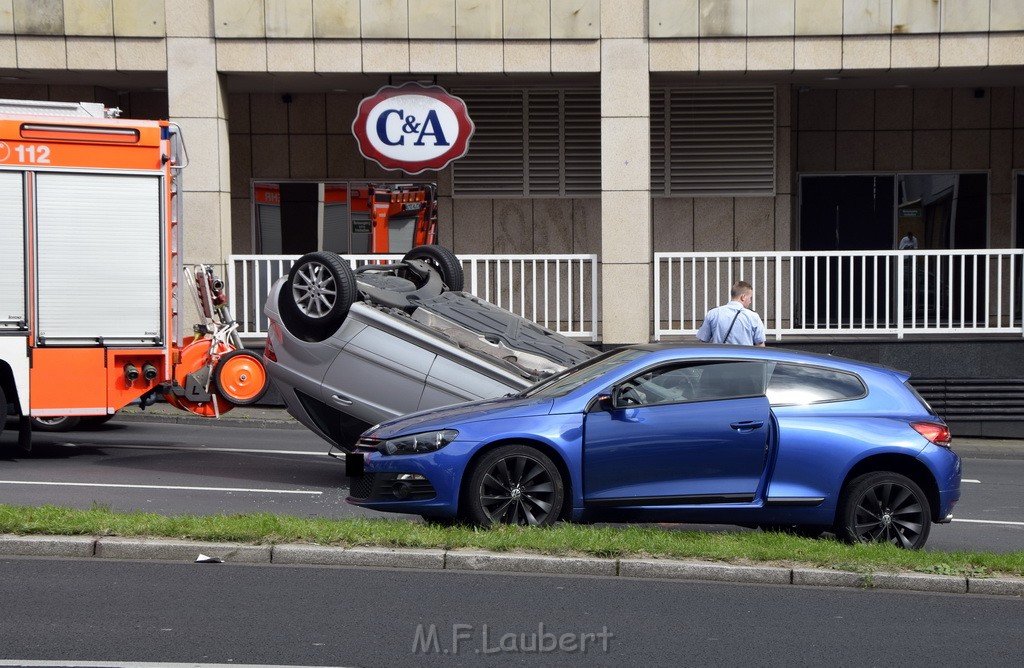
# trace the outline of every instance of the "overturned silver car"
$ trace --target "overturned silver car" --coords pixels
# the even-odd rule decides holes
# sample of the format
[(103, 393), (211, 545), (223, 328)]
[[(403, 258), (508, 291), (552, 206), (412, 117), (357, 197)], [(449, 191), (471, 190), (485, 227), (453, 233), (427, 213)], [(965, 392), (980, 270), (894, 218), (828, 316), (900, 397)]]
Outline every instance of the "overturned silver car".
[(287, 277), (275, 282), (264, 308), (270, 322), (264, 360), (267, 372), (281, 394), (290, 414), (333, 445), (350, 451), (360, 433), (377, 422), (420, 410), (517, 392), (550, 375), (597, 355), (598, 351), (464, 292), (462, 264), (450, 250), (439, 246), (420, 246), (407, 253), (399, 264), (368, 264), (353, 270), (347, 261), (331, 252), (312, 252), (298, 259)]

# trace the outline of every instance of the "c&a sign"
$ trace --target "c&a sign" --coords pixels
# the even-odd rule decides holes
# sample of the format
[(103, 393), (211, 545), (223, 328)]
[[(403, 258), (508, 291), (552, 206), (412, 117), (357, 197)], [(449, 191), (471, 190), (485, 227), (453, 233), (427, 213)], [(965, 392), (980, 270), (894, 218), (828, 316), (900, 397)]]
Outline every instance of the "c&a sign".
[(400, 169), (412, 174), (428, 170), (439, 170), (467, 153), (474, 126), (463, 99), (449, 94), (441, 87), (407, 83), (400, 86), (386, 86), (361, 101), (352, 128), (363, 156), (376, 162), (386, 169)]

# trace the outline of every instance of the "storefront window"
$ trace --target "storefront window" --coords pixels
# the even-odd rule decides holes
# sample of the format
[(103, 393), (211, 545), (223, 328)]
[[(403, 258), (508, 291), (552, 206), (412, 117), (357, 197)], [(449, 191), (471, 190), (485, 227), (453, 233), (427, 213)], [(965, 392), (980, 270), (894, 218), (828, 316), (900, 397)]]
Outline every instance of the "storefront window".
[(1024, 248), (1024, 172), (1018, 172), (1015, 177), (1015, 200), (1016, 204), (1015, 219), (1015, 247), (1020, 248)]
[(326, 250), (344, 254), (391, 253), (405, 253), (416, 245), (436, 242), (436, 185), (432, 183), (376, 183), (349, 181), (329, 182), (259, 181), (253, 184), (253, 224), (256, 253), (272, 255), (276, 254), (297, 255), (317, 250)]
[[(801, 176), (799, 209), (800, 251), (861, 251), (898, 249), (905, 236), (912, 232), (917, 241), (907, 247), (922, 250), (987, 248), (988, 198), (988, 175), (981, 173), (936, 172), (853, 175)], [(807, 259), (797, 270), (804, 273), (805, 325), (831, 326), (855, 323), (887, 328), (896, 322), (898, 295), (893, 291), (898, 275), (904, 275), (903, 318), (934, 322), (949, 322), (952, 314), (968, 314), (981, 319), (984, 295), (978, 291), (952, 289), (979, 272), (976, 257), (954, 260), (947, 254), (920, 260), (909, 256), (872, 260), (869, 253), (832, 253)]]
[(921, 249), (987, 248), (988, 200), (988, 175), (983, 173), (936, 172), (857, 175), (807, 175), (800, 178), (800, 204), (799, 217), (801, 250), (872, 250), (895, 249), (906, 232), (913, 232)]

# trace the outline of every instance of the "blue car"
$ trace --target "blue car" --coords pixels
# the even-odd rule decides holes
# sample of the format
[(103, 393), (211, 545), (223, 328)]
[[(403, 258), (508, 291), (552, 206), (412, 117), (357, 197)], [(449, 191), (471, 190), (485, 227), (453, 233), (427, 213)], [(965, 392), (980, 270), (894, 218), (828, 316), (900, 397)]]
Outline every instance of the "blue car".
[(960, 494), (961, 465), (945, 424), (908, 383), (909, 374), (866, 363), (773, 348), (702, 345), (639, 345), (606, 352), (513, 395), (420, 412), (379, 424), (366, 431), (347, 460), (351, 481), (349, 503), (382, 511), (419, 514), (429, 519), (464, 521), (485, 526), (495, 524), (546, 525), (559, 521), (719, 523), (790, 530), (808, 536), (830, 531), (848, 542), (889, 542), (904, 548), (920, 548), (927, 540), (931, 523), (948, 523)]

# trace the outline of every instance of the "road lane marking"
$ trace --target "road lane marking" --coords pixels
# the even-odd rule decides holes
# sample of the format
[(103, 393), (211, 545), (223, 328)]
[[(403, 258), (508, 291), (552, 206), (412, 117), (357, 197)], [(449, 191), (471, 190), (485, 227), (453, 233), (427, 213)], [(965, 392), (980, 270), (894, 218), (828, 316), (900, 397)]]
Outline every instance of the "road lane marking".
[(1012, 521), (981, 520), (975, 519), (968, 519), (954, 518), (953, 521), (960, 523), (971, 523), (988, 524), (1014, 526), (1024, 526), (1024, 522)]
[(142, 445), (92, 444), (80, 444), (68, 442), (58, 444), (59, 446), (72, 448), (87, 447), (107, 449), (143, 449), (218, 452), (255, 454), (276, 454), (310, 456), (328, 456), (325, 451), (298, 451), (238, 448), (210, 447), (201, 445), (197, 446), (164, 446)]
[(962, 479), (961, 482), (964, 483), (973, 483), (980, 484), (981, 482), (980, 480), (972, 479)]
[(0, 661), (0, 666), (37, 666), (49, 668), (331, 668), (329, 667), (301, 666), (286, 666), (282, 664), (211, 663), (170, 663), (110, 661), (61, 661)]
[(65, 486), (140, 489), (175, 490), (200, 491), (240, 492), (255, 493), (322, 495), (323, 491), (303, 490), (283, 490), (275, 489), (187, 486), (173, 486), (130, 484), (88, 483), (72, 482), (44, 481), (18, 481), (0, 480), (0, 484), (18, 485)]

